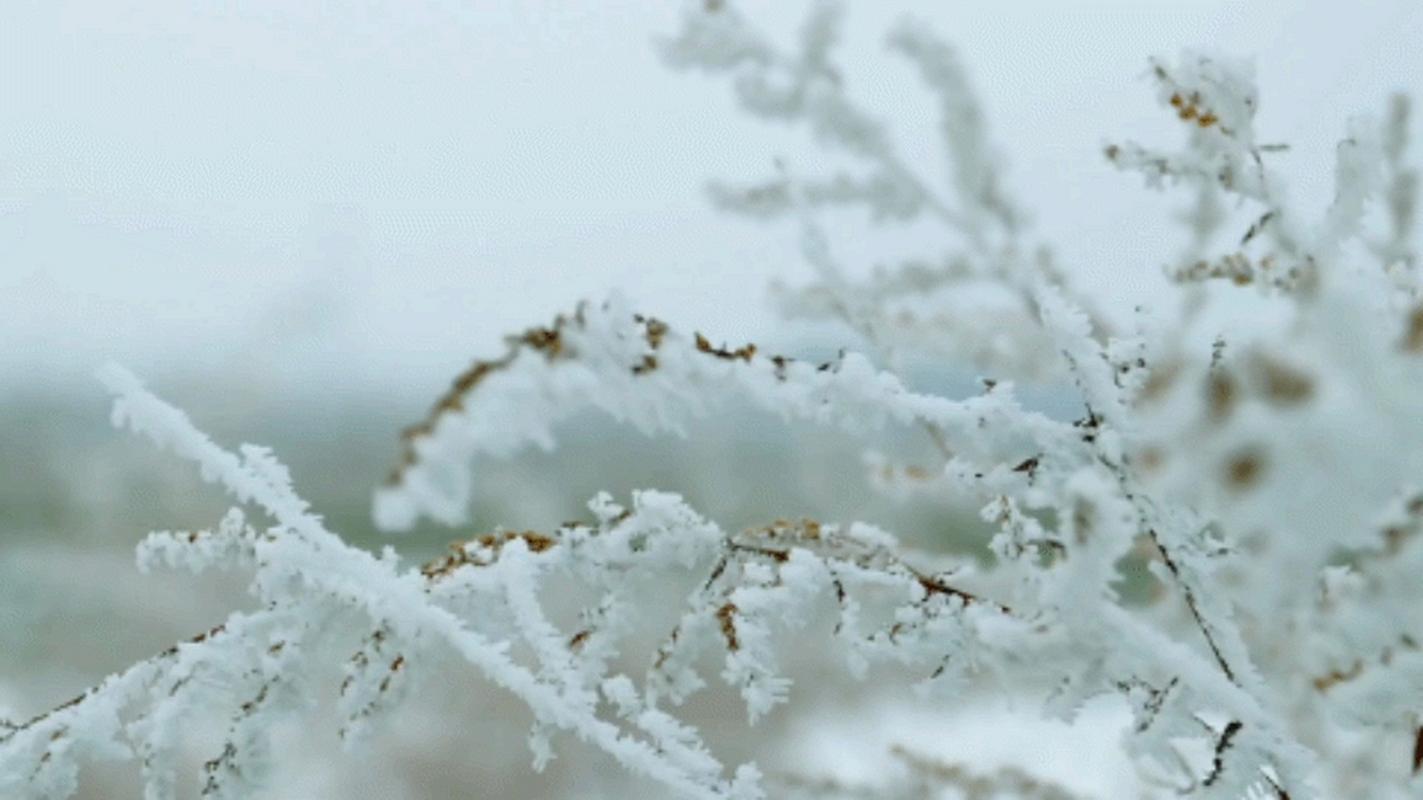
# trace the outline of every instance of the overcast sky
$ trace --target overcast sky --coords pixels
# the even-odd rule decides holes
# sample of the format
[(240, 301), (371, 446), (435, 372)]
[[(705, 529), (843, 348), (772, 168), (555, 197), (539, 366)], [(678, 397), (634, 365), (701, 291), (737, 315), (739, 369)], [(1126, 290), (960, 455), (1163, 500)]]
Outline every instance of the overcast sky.
[[(430, 2), (375, 0), (354, 3), (11, 0), (0, 7), (0, 371), (0, 388), (80, 376), (115, 358), (146, 374), (230, 375), (235, 363), (252, 374), (403, 385), (426, 395), (472, 355), (493, 352), (501, 335), (618, 288), (653, 313), (729, 340), (766, 336), (772, 320), (761, 291), (768, 279), (804, 277), (792, 230), (718, 217), (701, 194), (707, 178), (761, 176), (776, 155), (814, 165), (803, 140), (741, 117), (724, 82), (666, 70), (651, 41), (676, 29), (677, 3)], [(1283, 162), (1300, 176), (1302, 197), (1322, 198), (1333, 147), (1350, 112), (1379, 112), (1389, 91), (1421, 89), (1423, 13), (1416, 2), (1132, 3), (851, 3), (843, 64), (854, 95), (886, 114), (910, 154), (935, 151), (932, 108), (907, 67), (882, 51), (883, 33), (906, 10), (926, 19), (963, 51), (1009, 164), (1011, 184), (1066, 264), (1103, 295), (1127, 304), (1160, 290), (1159, 268), (1179, 240), (1158, 219), (1169, 204), (1103, 164), (1099, 147), (1114, 135), (1174, 143), (1177, 131), (1156, 107), (1143, 74), (1146, 56), (1200, 44), (1255, 57), (1264, 101), (1258, 126), (1264, 138), (1294, 146)], [(789, 36), (803, 6), (796, 3), (745, 3), (746, 12)]]

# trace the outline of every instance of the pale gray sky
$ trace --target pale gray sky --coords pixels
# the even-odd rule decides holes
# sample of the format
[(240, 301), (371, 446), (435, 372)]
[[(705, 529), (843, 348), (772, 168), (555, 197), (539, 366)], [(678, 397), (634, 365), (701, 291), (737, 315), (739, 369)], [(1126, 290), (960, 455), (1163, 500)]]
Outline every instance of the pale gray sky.
[[(792, 230), (718, 217), (700, 194), (705, 179), (764, 175), (774, 155), (813, 165), (804, 140), (738, 115), (724, 82), (668, 71), (654, 56), (652, 38), (675, 29), (677, 3), (427, 2), (129, 2), (17, 0), (0, 8), (0, 371), (0, 388), (83, 375), (115, 358), (146, 374), (226, 375), (238, 370), (273, 382), (369, 381), (428, 394), (473, 354), (492, 352), (501, 333), (539, 322), (585, 298), (620, 289), (651, 312), (730, 340), (765, 336), (771, 323), (761, 289), (769, 278), (804, 276)], [(1379, 111), (1390, 90), (1423, 88), (1423, 13), (1415, 2), (851, 3), (843, 63), (854, 93), (892, 119), (907, 150), (929, 157), (935, 152), (932, 109), (909, 69), (878, 46), (891, 21), (907, 11), (926, 19), (963, 51), (1010, 166), (1010, 181), (1062, 258), (1088, 285), (1123, 303), (1150, 296), (1178, 239), (1159, 219), (1166, 204), (1102, 163), (1100, 145), (1118, 134), (1176, 141), (1143, 76), (1146, 56), (1200, 44), (1256, 57), (1262, 92), (1261, 135), (1295, 146), (1284, 162), (1307, 177), (1321, 156), (1327, 165), (1348, 113)], [(788, 35), (798, 20), (801, 3), (744, 3), (743, 8)], [(1318, 199), (1328, 190), (1327, 169), (1300, 185), (1299, 195)]]

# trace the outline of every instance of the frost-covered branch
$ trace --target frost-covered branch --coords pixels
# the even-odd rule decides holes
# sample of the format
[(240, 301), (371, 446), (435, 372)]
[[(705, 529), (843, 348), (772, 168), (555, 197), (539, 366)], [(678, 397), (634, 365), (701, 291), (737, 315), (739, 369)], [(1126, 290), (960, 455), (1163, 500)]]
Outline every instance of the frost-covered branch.
[[(3, 752), (6, 780), (20, 779), (43, 796), (68, 796), (82, 751), (68, 745), (69, 719), (82, 714), (90, 721), (78, 743), (114, 756), (125, 751), (120, 735), (135, 737), (131, 752), (142, 753), (150, 792), (162, 797), (172, 781), (154, 776), (159, 755), (171, 740), (173, 718), (193, 710), (186, 675), (196, 669), (217, 671), (220, 679), (203, 681), (201, 687), (220, 686), (218, 702), (233, 708), (232, 738), (207, 766), (206, 796), (229, 796), (262, 777), (261, 763), (251, 759), (262, 751), (271, 717), (295, 710), (306, 695), (295, 685), (313, 665), (286, 662), (317, 654), (342, 633), (373, 626), (411, 664), (440, 645), (525, 702), (546, 729), (568, 731), (608, 752), (632, 771), (660, 781), (688, 797), (757, 796), (754, 766), (741, 767), (733, 781), (722, 780), (714, 762), (691, 764), (666, 755), (660, 747), (596, 715), (597, 693), (562, 672), (545, 675), (515, 661), (506, 642), (493, 638), (433, 599), (420, 570), (400, 571), (393, 556), (377, 558), (345, 544), (325, 528), (292, 491), (285, 469), (264, 449), (245, 446), (241, 458), (222, 449), (194, 428), (184, 415), (147, 392), (132, 375), (112, 367), (103, 376), (116, 397), (114, 419), (198, 464), (205, 478), (220, 484), (240, 501), (260, 506), (276, 523), (264, 537), (250, 537), (257, 566), (253, 586), (266, 610), (228, 620), (222, 635), (177, 648), (178, 665), (163, 670), (164, 657), (119, 677), (117, 690), (106, 684), (69, 708), (11, 733)], [(653, 501), (639, 523), (685, 533), (678, 525), (698, 523), (678, 503)], [(202, 559), (227, 550), (205, 547), (206, 536), (193, 536), (187, 558), (212, 567)], [(150, 705), (126, 728), (119, 723), (119, 713), (145, 693)], [(10, 762), (36, 755), (38, 775)], [(184, 537), (156, 546), (169, 553)]]
[[(1035, 296), (1042, 285), (1070, 291), (1067, 279), (1053, 264), (1044, 245), (1026, 242), (1024, 216), (1006, 190), (1002, 160), (990, 142), (983, 113), (954, 50), (918, 21), (905, 20), (887, 36), (887, 48), (909, 61), (939, 105), (942, 139), (951, 170), (945, 193), (900, 155), (883, 124), (854, 102), (832, 59), (843, 17), (840, 3), (820, 0), (812, 4), (795, 52), (785, 53), (728, 3), (688, 7), (680, 34), (661, 43), (665, 60), (674, 67), (731, 74), (741, 107), (760, 119), (804, 124), (824, 146), (865, 166), (863, 175), (837, 171), (827, 178), (802, 178), (778, 159), (778, 175), (770, 181), (740, 187), (712, 184), (712, 198), (723, 208), (765, 219), (795, 213), (808, 231), (802, 249), (820, 280), (801, 289), (779, 288), (783, 308), (790, 316), (835, 319), (846, 324), (891, 359), (903, 350), (938, 357), (948, 355), (1009, 376), (1042, 377), (1058, 365), (1038, 356), (1050, 347), (1037, 330)], [(830, 206), (862, 206), (876, 223), (924, 218), (941, 224), (958, 249), (877, 271), (864, 284), (849, 283), (832, 258), (828, 242), (811, 220), (816, 212)], [(1096, 330), (1110, 331), (1091, 298), (1076, 296), (1076, 303), (1094, 317)], [(913, 275), (918, 292), (899, 291), (905, 275)]]
[(664, 431), (682, 434), (694, 419), (731, 400), (742, 400), (785, 418), (802, 419), (861, 434), (889, 425), (932, 425), (959, 456), (988, 470), (996, 464), (1015, 464), (1036, 451), (1071, 447), (1071, 428), (1019, 407), (1006, 383), (981, 396), (959, 401), (909, 391), (895, 375), (878, 370), (856, 353), (819, 364), (763, 353), (752, 343), (732, 349), (715, 345), (699, 333), (688, 338), (659, 320), (633, 313), (615, 298), (601, 305), (584, 304), (573, 314), (510, 339), (510, 351), (498, 360), (476, 362), (456, 379), (425, 420), (406, 431), (402, 461), (375, 499), (375, 518), (385, 529), (406, 529), (422, 514), (450, 524), (462, 520), (472, 481), (471, 463), (477, 455), (503, 456), (529, 444), (553, 448), (556, 425), (584, 408), (596, 408), (647, 433)]

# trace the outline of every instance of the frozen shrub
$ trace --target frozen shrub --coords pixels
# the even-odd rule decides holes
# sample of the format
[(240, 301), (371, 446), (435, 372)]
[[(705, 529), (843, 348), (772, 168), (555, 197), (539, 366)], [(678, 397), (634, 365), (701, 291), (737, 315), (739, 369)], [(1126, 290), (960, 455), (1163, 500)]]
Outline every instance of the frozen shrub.
[[(660, 44), (670, 65), (727, 75), (748, 114), (804, 127), (848, 166), (827, 176), (781, 172), (753, 186), (715, 185), (714, 201), (735, 212), (797, 221), (816, 282), (777, 290), (786, 313), (838, 320), (878, 351), (817, 364), (686, 334), (611, 298), (511, 338), (504, 358), (474, 364), (405, 436), (399, 463), (373, 505), (380, 526), (402, 530), (424, 517), (459, 525), (481, 460), (555, 442), (559, 423), (592, 408), (648, 432), (680, 431), (730, 399), (860, 436), (890, 425), (923, 430), (943, 460), (929, 469), (877, 456), (875, 479), (973, 499), (994, 529), (991, 568), (936, 571), (878, 527), (785, 520), (727, 533), (668, 492), (594, 497), (587, 520), (544, 532), (506, 530), (472, 538), (419, 569), (345, 545), (292, 491), (285, 469), (263, 448), (221, 449), (119, 367), (105, 370), (116, 420), (190, 460), (241, 504), (210, 531), (153, 534), (138, 549), (142, 567), (248, 569), (261, 605), (112, 677), (62, 707), (0, 729), (0, 788), (6, 796), (68, 797), (86, 760), (139, 759), (150, 799), (172, 797), (180, 727), (201, 709), (226, 715), (226, 744), (203, 766), (204, 796), (239, 797), (264, 779), (270, 721), (309, 706), (315, 663), (343, 664), (341, 733), (351, 743), (431, 674), (473, 668), (531, 708), (534, 765), (552, 758), (554, 732), (574, 734), (679, 796), (756, 798), (767, 794), (757, 765), (724, 766), (674, 711), (705, 684), (710, 653), (754, 720), (795, 696), (778, 665), (778, 642), (822, 605), (838, 613), (831, 644), (853, 673), (887, 661), (917, 669), (922, 688), (954, 693), (973, 672), (1038, 695), (1046, 712), (1069, 719), (1091, 697), (1122, 696), (1134, 715), (1123, 743), (1151, 792), (1207, 798), (1415, 797), (1423, 788), (1423, 691), (1423, 490), (1423, 308), (1414, 245), (1416, 174), (1407, 163), (1408, 104), (1399, 98), (1382, 120), (1354, 119), (1338, 149), (1335, 200), (1318, 212), (1292, 205), (1253, 124), (1258, 103), (1249, 66), (1194, 51), (1150, 63), (1160, 107), (1181, 122), (1181, 145), (1110, 144), (1105, 157), (1155, 189), (1184, 188), (1194, 197), (1186, 248), (1168, 267), (1179, 295), (1121, 334), (1050, 263), (1006, 189), (981, 111), (953, 50), (913, 22), (894, 29), (887, 42), (932, 89), (953, 174), (942, 182), (901, 158), (880, 122), (851, 99), (832, 60), (840, 16), (834, 3), (816, 3), (794, 48), (782, 50), (733, 8), (718, 1), (686, 12), (683, 31)], [(930, 219), (953, 249), (854, 278), (839, 265), (816, 217), (826, 208), (860, 209), (880, 224)], [(785, 785), (786, 795), (910, 797), (941, 789), (977, 797), (1067, 797), (1021, 770), (938, 764), (903, 750), (904, 781), (879, 786)], [(680, 619), (635, 676), (615, 671), (613, 657), (646, 621), (640, 578), (673, 572), (693, 577)], [(973, 397), (945, 397), (911, 390), (894, 369), (903, 351), (973, 362), (990, 377)], [(1021, 405), (1011, 379), (1062, 382), (1081, 405), (1077, 419), (1055, 419)], [(592, 599), (573, 629), (555, 625), (544, 601), (576, 584)], [(1157, 591), (1140, 604), (1118, 596), (1124, 562), (1146, 562)]]

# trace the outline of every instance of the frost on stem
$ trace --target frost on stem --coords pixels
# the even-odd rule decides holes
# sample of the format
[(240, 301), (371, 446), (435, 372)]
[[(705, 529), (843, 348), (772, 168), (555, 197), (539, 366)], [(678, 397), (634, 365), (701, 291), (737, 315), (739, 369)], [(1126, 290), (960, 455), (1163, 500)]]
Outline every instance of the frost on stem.
[[(201, 569), (227, 566), (234, 553), (249, 560), (262, 611), (235, 615), (212, 631), (143, 662), (54, 711), (8, 729), (0, 742), (0, 778), (5, 788), (45, 797), (68, 797), (81, 759), (100, 755), (141, 759), (149, 797), (172, 797), (176, 727), (191, 714), (224, 710), (231, 720), (227, 742), (204, 766), (203, 796), (238, 797), (264, 780), (268, 730), (275, 719), (303, 709), (313, 695), (308, 676), (342, 652), (349, 656), (341, 691), (348, 731), (357, 730), (386, 706), (408, 672), (434, 669), (432, 662), (451, 653), (530, 705), (541, 731), (567, 731), (609, 752), (633, 772), (663, 782), (684, 797), (758, 797), (754, 766), (743, 766), (728, 780), (715, 760), (677, 755), (702, 751), (690, 729), (678, 729), (679, 749), (669, 751), (667, 726), (646, 725), (646, 715), (614, 722), (597, 714), (605, 645), (596, 647), (553, 630), (536, 600), (538, 583), (559, 572), (579, 572), (611, 592), (616, 572), (635, 559), (650, 570), (692, 566), (699, 552), (719, 540), (713, 529), (670, 495), (640, 494), (630, 512), (601, 516), (599, 527), (562, 530), (559, 547), (543, 546), (541, 539), (503, 536), (478, 540), (460, 551), (462, 560), (410, 571), (341, 542), (292, 492), (284, 470), (264, 449), (246, 448), (242, 459), (218, 447), (177, 411), (151, 395), (129, 373), (110, 367), (103, 377), (116, 395), (115, 419), (196, 462), (205, 477), (268, 514), (274, 525), (261, 535), (254, 535), (235, 511), (215, 533), (154, 535), (140, 551), (144, 563), (160, 561)], [(511, 638), (520, 636), (536, 651), (538, 664), (524, 665), (509, 655)], [(482, 609), (504, 607), (506, 616), (460, 613), (476, 598)]]
[[(1135, 390), (1131, 412), (1140, 435), (1126, 450), (1156, 505), (1189, 509), (1201, 531), (1187, 607), (1214, 636), (1225, 663), (1235, 663), (1230, 651), (1250, 653), (1252, 674), (1236, 681), (1274, 695), (1280, 716), (1317, 755), (1312, 771), (1326, 795), (1405, 796), (1418, 788), (1413, 772), (1387, 763), (1387, 742), (1402, 752), (1417, 728), (1419, 709), (1410, 655), (1419, 637), (1416, 593), (1389, 587), (1396, 557), (1411, 558), (1408, 477), (1417, 471), (1423, 450), (1416, 426), (1421, 373), (1412, 348), (1416, 303), (1408, 263), (1411, 174), (1401, 143), (1406, 117), (1398, 103), (1383, 128), (1364, 117), (1352, 121), (1338, 150), (1333, 201), (1309, 223), (1309, 213), (1286, 202), (1285, 180), (1267, 166), (1270, 149), (1257, 144), (1246, 113), (1255, 106), (1247, 70), (1210, 57), (1187, 53), (1179, 63), (1156, 62), (1154, 72), (1163, 100), (1188, 127), (1186, 147), (1171, 155), (1133, 145), (1109, 148), (1108, 156), (1120, 166), (1235, 195), (1246, 203), (1241, 214), (1216, 217), (1198, 229), (1239, 224), (1241, 251), (1176, 269), (1174, 275), (1185, 282), (1227, 277), (1219, 292), (1188, 294), (1183, 315), (1165, 325), (1145, 357), (1157, 366)], [(1369, 205), (1387, 201), (1389, 229), (1373, 232)], [(1219, 770), (1226, 772), (1246, 724), (1231, 733)], [(1227, 307), (1236, 323), (1222, 336), (1213, 306)], [(1180, 561), (1163, 552), (1162, 565), (1171, 578), (1183, 575)], [(1224, 612), (1238, 620), (1232, 629), (1217, 627)], [(1382, 508), (1392, 508), (1387, 525), (1376, 522)], [(1201, 109), (1235, 108), (1203, 118)]]
[(1018, 800), (1082, 800), (1081, 796), (1055, 783), (1038, 778), (1025, 769), (1010, 765), (992, 770), (981, 769), (973, 765), (942, 762), (897, 745), (889, 753), (893, 760), (885, 774), (870, 782), (856, 783), (791, 774), (771, 777), (782, 796), (792, 800), (909, 800), (928, 797), (960, 797), (972, 800), (992, 800), (996, 798), (1014, 798)]
[(574, 313), (510, 339), (510, 351), (498, 360), (477, 362), (457, 378), (426, 419), (404, 432), (404, 455), (385, 486), (376, 493), (375, 518), (383, 528), (406, 529), (422, 514), (451, 525), (463, 519), (472, 481), (471, 462), (476, 455), (504, 456), (529, 443), (552, 449), (556, 424), (583, 409), (596, 408), (647, 433), (662, 431), (682, 433), (694, 419), (730, 399), (742, 399), (782, 417), (804, 419), (861, 434), (889, 424), (932, 425), (967, 456), (987, 464), (1047, 445), (1064, 434), (1060, 426), (1017, 405), (1007, 384), (985, 396), (959, 401), (909, 391), (895, 375), (875, 369), (867, 359), (853, 353), (831, 362), (815, 363), (763, 353), (754, 345), (720, 346), (698, 333), (688, 338), (659, 320), (633, 313), (616, 298), (602, 304), (584, 304)]

